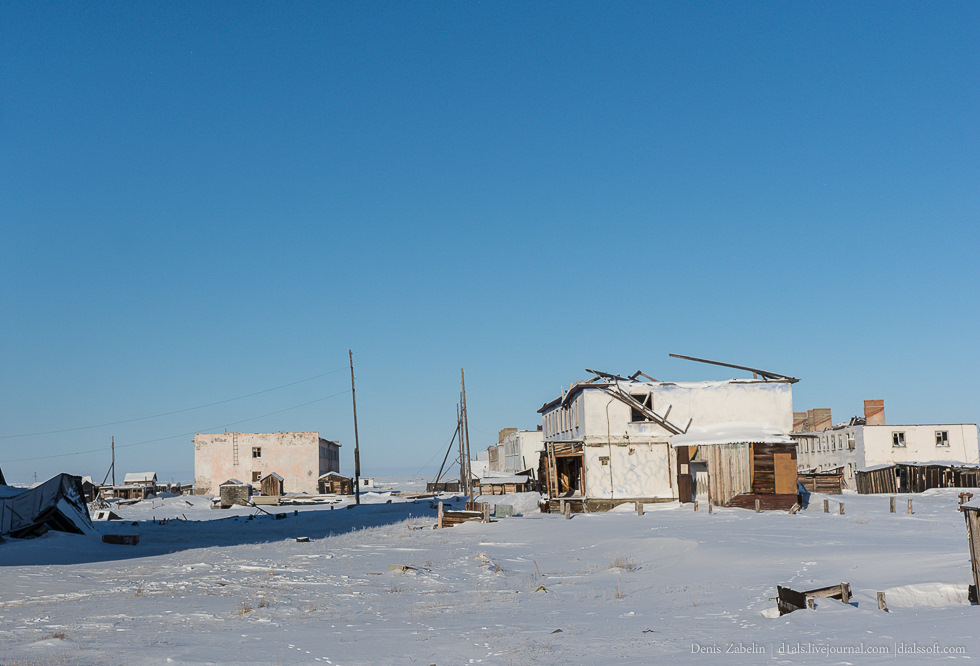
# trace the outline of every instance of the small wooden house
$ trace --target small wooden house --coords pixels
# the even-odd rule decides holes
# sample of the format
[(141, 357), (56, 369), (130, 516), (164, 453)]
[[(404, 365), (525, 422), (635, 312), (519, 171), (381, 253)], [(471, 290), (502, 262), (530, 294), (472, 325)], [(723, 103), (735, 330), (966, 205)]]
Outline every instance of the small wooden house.
[(265, 496), (279, 496), (284, 494), (284, 478), (278, 474), (274, 472), (263, 477), (260, 482), (261, 494)]
[(329, 472), (320, 476), (318, 480), (319, 492), (322, 494), (333, 494), (350, 495), (354, 493), (353, 488), (353, 483), (351, 478), (343, 476), (336, 472)]
[(789, 510), (798, 502), (797, 450), (795, 441), (786, 434), (760, 424), (742, 423), (724, 423), (698, 429), (692, 428), (687, 433), (674, 436), (670, 442), (676, 452), (678, 497), (681, 502), (706, 501), (718, 506), (753, 508), (757, 499), (764, 510)]
[(246, 505), (250, 503), (252, 489), (251, 485), (242, 482), (237, 479), (232, 478), (219, 485), (219, 491), (220, 507), (227, 508), (236, 504)]

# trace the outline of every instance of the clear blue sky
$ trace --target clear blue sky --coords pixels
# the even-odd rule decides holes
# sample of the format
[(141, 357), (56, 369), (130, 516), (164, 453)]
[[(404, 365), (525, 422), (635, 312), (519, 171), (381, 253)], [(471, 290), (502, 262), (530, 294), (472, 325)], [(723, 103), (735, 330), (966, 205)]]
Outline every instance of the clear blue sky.
[(414, 471), (439, 462), (453, 432), (460, 368), (466, 368), (473, 448), (486, 448), (504, 426), (535, 427), (538, 408), (590, 368), (676, 380), (721, 379), (745, 374), (668, 358), (673, 351), (793, 374), (795, 408), (832, 407), (835, 422), (861, 412), (864, 398), (884, 398), (890, 423), (975, 422), (980, 418), (977, 304), (980, 300), (980, 4), (969, 2), (917, 3), (693, 2), (542, 3), (68, 3), (6, 2), (0, 5), (0, 300), (3, 364), (0, 394), (0, 466), (12, 483), (64, 472), (104, 476), (111, 436), (117, 438), (117, 472), (157, 470), (161, 478), (191, 480), (194, 432), (315, 430), (342, 443), (342, 468), (352, 472), (353, 434), (346, 350), (354, 349), (363, 475)]

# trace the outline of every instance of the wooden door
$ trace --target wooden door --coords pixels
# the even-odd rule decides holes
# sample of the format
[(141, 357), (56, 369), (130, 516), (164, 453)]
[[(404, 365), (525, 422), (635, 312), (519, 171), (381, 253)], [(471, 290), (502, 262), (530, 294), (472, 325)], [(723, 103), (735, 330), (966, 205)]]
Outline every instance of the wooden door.
[(774, 453), (775, 494), (797, 494), (797, 467), (795, 459), (791, 453)]

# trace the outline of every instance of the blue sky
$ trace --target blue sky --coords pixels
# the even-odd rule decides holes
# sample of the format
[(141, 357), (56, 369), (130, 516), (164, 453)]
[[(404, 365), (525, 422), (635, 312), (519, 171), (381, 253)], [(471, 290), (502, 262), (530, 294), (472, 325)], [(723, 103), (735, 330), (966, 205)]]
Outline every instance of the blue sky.
[(315, 430), (342, 443), (342, 468), (352, 471), (353, 442), (347, 350), (354, 349), (363, 474), (410, 473), (439, 462), (453, 432), (460, 368), (466, 368), (472, 446), (485, 449), (503, 426), (535, 427), (538, 408), (590, 368), (676, 380), (721, 379), (745, 374), (667, 357), (673, 351), (793, 374), (795, 408), (831, 407), (836, 422), (861, 412), (864, 398), (884, 398), (889, 423), (977, 422), (980, 182), (980, 7), (974, 3), (323, 3), (7, 3), (0, 6), (0, 198), (2, 202), (0, 464), (10, 482), (33, 481), (63, 471), (104, 476), (111, 436), (117, 441), (117, 472), (155, 470), (164, 478), (191, 480), (194, 432)]

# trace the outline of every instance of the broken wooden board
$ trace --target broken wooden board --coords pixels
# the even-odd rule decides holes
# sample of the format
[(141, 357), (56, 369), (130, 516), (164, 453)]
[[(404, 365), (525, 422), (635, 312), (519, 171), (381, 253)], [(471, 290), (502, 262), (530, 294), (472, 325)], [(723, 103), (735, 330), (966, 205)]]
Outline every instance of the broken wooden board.
[(814, 609), (814, 598), (827, 598), (838, 599), (845, 603), (849, 603), (851, 596), (850, 584), (843, 582), (838, 585), (814, 589), (801, 592), (777, 585), (777, 607), (781, 616), (791, 612), (805, 608)]

